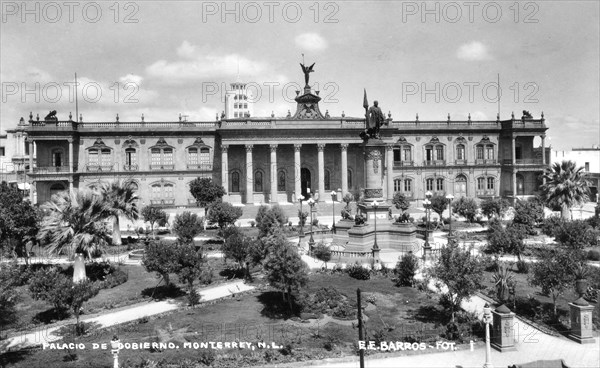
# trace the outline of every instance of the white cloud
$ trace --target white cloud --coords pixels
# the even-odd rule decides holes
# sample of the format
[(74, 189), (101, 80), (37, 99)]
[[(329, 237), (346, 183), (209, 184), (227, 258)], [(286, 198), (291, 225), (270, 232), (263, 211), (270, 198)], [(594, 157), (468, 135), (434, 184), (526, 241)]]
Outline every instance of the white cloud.
[(320, 51), (326, 49), (328, 45), (326, 40), (316, 33), (305, 33), (299, 35), (295, 38), (295, 42), (297, 46), (304, 50), (309, 51)]
[(190, 80), (196, 80), (213, 81), (220, 77), (231, 77), (238, 75), (238, 65), (240, 75), (246, 75), (255, 76), (262, 73), (268, 69), (266, 64), (262, 62), (251, 60), (236, 53), (222, 55), (206, 53), (201, 55), (195, 51), (195, 47), (185, 41), (177, 50), (179, 56), (188, 60), (174, 61), (158, 60), (146, 68), (146, 72), (149, 76), (169, 82), (180, 82)]
[(138, 86), (140, 85), (143, 79), (144, 78), (138, 75), (134, 74), (132, 74), (131, 73), (119, 78), (119, 81), (123, 84), (125, 84), (131, 82)]
[(476, 41), (471, 42), (460, 46), (457, 51), (457, 57), (462, 60), (471, 61), (477, 61), (491, 59), (487, 46), (480, 42)]

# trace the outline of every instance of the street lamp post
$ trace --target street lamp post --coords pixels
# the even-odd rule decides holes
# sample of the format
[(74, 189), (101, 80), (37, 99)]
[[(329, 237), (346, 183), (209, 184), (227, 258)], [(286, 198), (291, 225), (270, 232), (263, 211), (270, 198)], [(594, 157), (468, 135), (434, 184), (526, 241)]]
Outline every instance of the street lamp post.
[(311, 217), (310, 224), (310, 230), (309, 249), (309, 254), (311, 254), (312, 256), (314, 244), (313, 231), (313, 213), (315, 202), (312, 197), (308, 200), (308, 203), (310, 207), (310, 215), (311, 213), (310, 219)]
[(298, 244), (299, 250), (301, 247), (302, 240), (304, 237), (303, 227), (304, 225), (302, 207), (302, 203), (305, 198), (300, 193), (297, 198), (300, 204), (299, 223), (299, 240)]
[(113, 339), (111, 341), (111, 352), (113, 355), (113, 368), (119, 368), (118, 359), (120, 348), (120, 341), (117, 335), (114, 335)]
[(492, 322), (491, 308), (487, 302), (482, 310), (484, 310), (483, 321), (486, 326), (485, 336), (486, 342), (486, 358), (484, 363), (483, 368), (493, 368), (491, 360), (490, 336), (490, 331), (489, 329)]
[(429, 241), (429, 237), (430, 215), (430, 207), (431, 203), (430, 198), (432, 197), (432, 193), (429, 191), (425, 193), (426, 198), (423, 202), (426, 212), (426, 227), (425, 242), (423, 254), (423, 259), (426, 260), (427, 258), (427, 254), (430, 252), (431, 248)]
[(336, 191), (332, 191), (331, 193), (332, 201), (332, 233), (335, 234), (335, 201), (337, 196), (337, 192)]
[(447, 194), (446, 197), (447, 201), (448, 199), (449, 219), (449, 225), (448, 242), (449, 244), (453, 242), (452, 225), (452, 209), (451, 207), (454, 196), (451, 194)]

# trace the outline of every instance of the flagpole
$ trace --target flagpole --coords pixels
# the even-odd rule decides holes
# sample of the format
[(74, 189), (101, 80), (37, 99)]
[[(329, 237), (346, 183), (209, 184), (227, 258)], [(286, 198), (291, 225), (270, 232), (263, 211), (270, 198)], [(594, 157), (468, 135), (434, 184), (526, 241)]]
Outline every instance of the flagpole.
[(75, 85), (76, 91), (75, 96), (76, 112), (75, 121), (77, 122), (79, 121), (78, 104), (78, 90), (77, 79), (77, 75), (75, 72)]

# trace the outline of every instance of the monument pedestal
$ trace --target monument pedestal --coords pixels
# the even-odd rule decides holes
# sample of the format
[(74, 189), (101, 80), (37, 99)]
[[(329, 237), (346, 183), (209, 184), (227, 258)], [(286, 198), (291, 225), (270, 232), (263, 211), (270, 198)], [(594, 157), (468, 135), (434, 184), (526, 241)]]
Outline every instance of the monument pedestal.
[(493, 316), (493, 327), (491, 341), (491, 347), (501, 352), (510, 351), (515, 351), (516, 349), (514, 341), (514, 321), (515, 313), (512, 312), (503, 304), (491, 312)]
[(570, 308), (571, 324), (571, 333), (567, 336), (571, 339), (581, 344), (590, 344), (595, 342), (592, 331), (592, 312), (594, 307), (588, 304), (586, 300), (581, 297), (575, 301), (569, 304)]

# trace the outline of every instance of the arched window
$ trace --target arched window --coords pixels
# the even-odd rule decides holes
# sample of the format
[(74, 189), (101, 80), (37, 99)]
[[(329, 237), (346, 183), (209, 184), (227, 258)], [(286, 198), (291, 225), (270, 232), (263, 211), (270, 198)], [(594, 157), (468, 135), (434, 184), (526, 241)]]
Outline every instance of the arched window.
[(237, 193), (239, 193), (240, 189), (240, 173), (237, 171), (235, 171), (231, 173), (230, 187), (230, 192)]
[(61, 183), (55, 183), (51, 185), (49, 189), (50, 189), (50, 195), (52, 196), (66, 190), (65, 186)]
[(56, 167), (60, 167), (64, 165), (63, 154), (64, 153), (62, 148), (57, 148), (52, 150), (52, 166)]
[(402, 189), (402, 180), (400, 179), (394, 179), (394, 192), (400, 192)]
[(256, 171), (254, 174), (254, 192), (258, 193), (263, 192), (263, 175), (262, 171)]
[(476, 148), (476, 159), (479, 160), (484, 160), (484, 146), (482, 145), (477, 145)]
[(494, 190), (495, 188), (495, 178), (493, 177), (488, 177), (487, 180), (487, 189), (490, 190)]
[(331, 189), (330, 182), (330, 172), (329, 170), (325, 170), (324, 177), (324, 188), (325, 190), (329, 190)]
[(480, 190), (485, 190), (486, 179), (484, 177), (480, 177), (478, 178), (477, 179), (477, 189)]
[(192, 147), (188, 149), (188, 165), (197, 165), (198, 163), (198, 148), (194, 147)]
[(151, 184), (151, 205), (169, 205), (174, 204), (174, 186), (172, 183), (164, 182), (160, 182)]
[(200, 148), (200, 153), (199, 160), (201, 165), (211, 164), (210, 163), (210, 149), (206, 147), (202, 147), (204, 148)]
[(175, 165), (174, 164), (174, 148), (168, 145), (164, 138), (160, 138), (154, 147), (150, 147), (151, 160), (150, 161), (150, 170), (173, 170)]
[(282, 170), (278, 172), (277, 186), (277, 190), (281, 192), (285, 192), (286, 190), (286, 176), (285, 171)]
[(458, 174), (455, 180), (454, 187), (454, 196), (457, 197), (462, 197), (467, 196), (467, 179), (465, 175), (463, 174)]
[(440, 192), (444, 191), (444, 179), (442, 178), (437, 178), (436, 181), (436, 191)]
[(412, 193), (412, 179), (405, 179), (404, 182), (404, 192), (407, 193)]
[(425, 165), (433, 166), (438, 165), (443, 165), (445, 160), (444, 155), (444, 144), (429, 144), (425, 146)]
[(434, 189), (434, 179), (430, 178), (426, 179), (426, 190), (429, 191), (433, 191)]
[(124, 169), (127, 171), (134, 171), (138, 169), (137, 164), (137, 153), (135, 148), (129, 148), (125, 149), (125, 165)]

